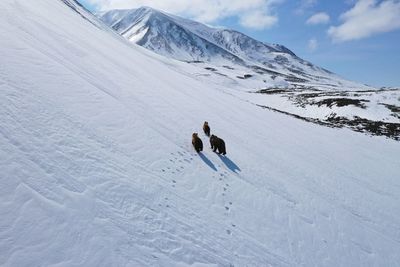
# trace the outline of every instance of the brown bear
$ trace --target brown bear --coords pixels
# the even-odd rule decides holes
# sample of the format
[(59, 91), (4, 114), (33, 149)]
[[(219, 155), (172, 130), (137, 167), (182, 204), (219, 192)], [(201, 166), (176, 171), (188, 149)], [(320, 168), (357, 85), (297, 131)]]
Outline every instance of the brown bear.
[(211, 147), (213, 150), (213, 152), (216, 152), (218, 149), (218, 153), (221, 154), (225, 155), (226, 153), (226, 149), (224, 140), (214, 135), (211, 135), (210, 139), (210, 143)]
[(210, 128), (207, 121), (205, 121), (203, 125), (203, 130), (206, 135), (206, 136), (210, 136)]
[(193, 133), (192, 136), (192, 143), (195, 149), (198, 153), (203, 150), (203, 145), (202, 140), (198, 137), (198, 133)]

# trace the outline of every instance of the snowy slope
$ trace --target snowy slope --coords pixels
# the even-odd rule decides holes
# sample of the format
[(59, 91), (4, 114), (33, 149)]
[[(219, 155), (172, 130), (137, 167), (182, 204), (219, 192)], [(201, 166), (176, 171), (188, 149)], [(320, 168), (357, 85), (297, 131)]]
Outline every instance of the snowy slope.
[[(0, 266), (396, 266), (400, 260), (400, 219), (399, 142), (378, 137), (369, 137), (347, 130), (324, 128), (262, 109), (231, 94), (229, 89), (188, 74), (196, 67), (157, 56), (128, 42), (101, 24), (73, 1), (49, 0), (1, 0), (0, 8), (0, 194)], [(228, 157), (221, 157), (209, 150), (207, 138), (200, 133), (203, 120), (208, 120), (212, 131), (226, 140)], [(190, 143), (191, 133), (198, 130), (205, 145), (204, 153), (196, 154)]]
[(130, 41), (166, 57), (182, 61), (196, 68), (185, 68), (186, 74), (193, 75), (207, 83), (211, 82), (219, 86), (232, 88), (231, 93), (244, 100), (249, 101), (262, 107), (322, 125), (333, 127), (346, 127), (355, 131), (373, 135), (386, 136), (400, 141), (400, 90), (377, 89), (343, 79), (328, 71), (312, 64), (296, 56), (292, 51), (281, 45), (263, 43), (234, 30), (212, 28), (197, 22), (175, 16), (147, 7), (128, 10), (113, 10), (96, 14), (100, 19)]
[[(100, 19), (130, 41), (167, 57), (195, 64), (202, 69), (206, 68), (230, 79), (234, 79), (239, 86), (250, 89), (268, 86), (281, 87), (295, 86), (299, 84), (319, 89), (364, 90), (373, 88), (346, 80), (328, 71), (298, 57), (285, 46), (261, 42), (234, 30), (226, 29), (212, 28), (197, 22), (182, 18), (159, 11), (149, 7), (143, 7), (138, 9), (126, 10), (112, 10), (98, 14)], [(252, 81), (241, 81), (246, 74)]]

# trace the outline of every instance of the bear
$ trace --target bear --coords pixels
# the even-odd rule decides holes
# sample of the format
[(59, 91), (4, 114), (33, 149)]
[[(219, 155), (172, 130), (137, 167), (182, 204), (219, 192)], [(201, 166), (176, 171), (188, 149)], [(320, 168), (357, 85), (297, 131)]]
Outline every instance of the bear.
[(211, 135), (210, 140), (211, 150), (212, 148), (214, 153), (215, 152), (218, 150), (218, 153), (221, 154), (226, 155), (226, 149), (224, 140), (214, 135)]
[(198, 153), (203, 150), (203, 145), (202, 140), (198, 137), (198, 133), (193, 133), (192, 136), (192, 143), (197, 153)]
[(209, 138), (211, 149), (214, 149), (214, 145), (216, 137), (215, 135), (211, 135), (210, 140)]
[(207, 137), (208, 136), (209, 138), (210, 134), (210, 128), (207, 121), (205, 121), (203, 125), (203, 130)]

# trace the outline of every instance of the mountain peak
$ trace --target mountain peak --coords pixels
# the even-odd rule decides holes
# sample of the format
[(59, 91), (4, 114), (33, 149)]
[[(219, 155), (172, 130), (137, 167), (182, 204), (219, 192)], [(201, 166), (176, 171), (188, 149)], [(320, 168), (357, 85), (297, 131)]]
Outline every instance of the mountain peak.
[[(267, 52), (275, 52), (286, 53), (294, 56), (294, 53), (282, 45), (272, 45), (258, 41), (242, 33), (232, 29), (224, 28), (214, 28), (195, 21), (168, 14), (148, 6), (143, 6), (139, 8), (127, 10), (111, 10), (103, 14), (99, 14), (100, 19), (110, 26), (115, 30), (126, 37), (127, 39), (131, 39), (135, 35), (142, 35), (142, 38), (134, 38), (136, 43), (143, 39), (144, 35), (142, 31), (146, 31), (150, 30), (157, 33), (153, 38), (160, 39), (158, 38), (169, 39), (171, 35), (175, 34), (180, 36), (185, 35), (192, 35), (192, 37), (202, 39), (202, 42), (194, 45), (198, 47), (203, 46), (207, 47), (212, 46), (217, 46), (223, 49), (228, 53), (235, 54), (235, 51), (230, 51), (228, 43), (248, 43), (257, 44), (257, 46), (266, 48)], [(192, 56), (183, 60), (196, 60), (197, 56)], [(147, 27), (141, 27), (141, 30), (137, 28), (138, 23)], [(156, 52), (164, 52), (154, 49), (150, 49)], [(202, 55), (207, 56), (206, 50)], [(187, 48), (181, 47), (179, 48), (190, 49), (193, 47)], [(167, 25), (171, 29), (166, 29)]]
[(241, 79), (244, 71), (249, 75), (245, 77), (257, 77), (261, 81), (268, 79), (275, 80), (277, 76), (296, 87), (299, 83), (308, 86), (328, 86), (335, 87), (340, 86), (347, 81), (328, 71), (300, 58), (285, 46), (278, 44), (271, 44), (257, 40), (236, 30), (224, 28), (214, 28), (189, 19), (183, 18), (160, 11), (151, 7), (144, 6), (134, 10), (112, 10), (100, 16), (100, 19), (130, 41), (161, 55), (178, 60), (188, 62), (206, 62), (215, 66), (233, 69), (240, 69), (241, 73), (234, 74), (232, 78), (237, 80), (239, 75)]
[(148, 6), (142, 6), (136, 9), (132, 9), (129, 11), (134, 12), (140, 13), (155, 14), (163, 14), (163, 12), (161, 12), (161, 11)]

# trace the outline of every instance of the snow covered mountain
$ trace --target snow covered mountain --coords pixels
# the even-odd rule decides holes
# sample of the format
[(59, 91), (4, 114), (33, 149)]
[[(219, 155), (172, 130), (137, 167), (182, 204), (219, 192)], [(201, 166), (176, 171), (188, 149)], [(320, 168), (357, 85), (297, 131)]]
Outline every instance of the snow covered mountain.
[[(228, 86), (235, 90), (231, 92), (258, 105), (312, 122), (331, 127), (348, 127), (356, 131), (379, 135), (383, 135), (400, 140), (400, 112), (397, 108), (399, 104), (400, 90), (381, 90), (345, 80), (326, 70), (318, 67), (298, 57), (287, 48), (281, 45), (263, 43), (253, 39), (239, 32), (231, 30), (211, 28), (200, 23), (168, 14), (149, 7), (143, 7), (138, 9), (128, 10), (112, 10), (98, 15), (100, 19), (130, 41), (166, 57), (181, 60), (198, 68), (190, 73), (208, 82), (212, 82), (221, 86)], [(249, 95), (248, 92), (267, 94), (268, 97)]]
[[(104, 22), (130, 41), (162, 55), (179, 60), (193, 63), (236, 80), (252, 78), (252, 83), (246, 83), (248, 88), (263, 87), (272, 82), (276, 86), (300, 85), (322, 89), (339, 89), (348, 90), (354, 88), (359, 90), (369, 88), (363, 85), (347, 81), (328, 71), (298, 57), (285, 46), (261, 42), (234, 30), (212, 28), (200, 23), (165, 13), (149, 7), (143, 7), (138, 9), (126, 10), (112, 10), (98, 15)], [(258, 79), (259, 83), (254, 84), (254, 80)]]
[[(400, 169), (400, 142), (376, 136), (367, 136), (345, 129), (334, 129), (313, 124), (261, 108), (244, 97), (244, 92), (234, 92), (229, 84), (219, 85), (195, 75), (199, 70), (196, 66), (159, 56), (125, 40), (72, 0), (1, 0), (0, 6), (0, 190), (0, 266), (192, 266), (397, 266), (400, 260), (400, 183), (398, 176)], [(223, 156), (213, 153), (200, 129), (205, 119), (210, 123), (211, 132), (225, 139), (227, 155)], [(197, 131), (204, 142), (204, 152), (197, 154), (191, 144), (191, 134)]]

